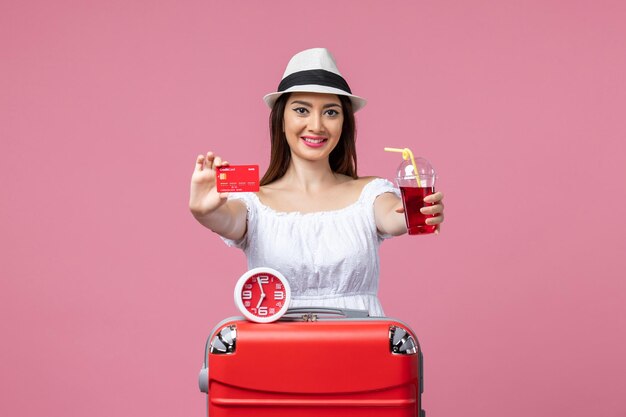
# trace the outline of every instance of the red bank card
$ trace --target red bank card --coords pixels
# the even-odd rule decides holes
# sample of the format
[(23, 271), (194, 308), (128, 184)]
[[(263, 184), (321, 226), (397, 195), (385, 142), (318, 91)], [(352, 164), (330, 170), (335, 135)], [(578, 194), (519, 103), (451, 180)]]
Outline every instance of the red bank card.
[(230, 165), (228, 166), (218, 167), (216, 170), (217, 192), (255, 192), (259, 191), (259, 165)]

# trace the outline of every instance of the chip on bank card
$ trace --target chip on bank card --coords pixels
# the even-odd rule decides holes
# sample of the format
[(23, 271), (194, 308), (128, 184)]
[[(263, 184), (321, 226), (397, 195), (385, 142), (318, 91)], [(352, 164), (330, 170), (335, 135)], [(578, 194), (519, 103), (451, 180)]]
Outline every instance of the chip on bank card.
[(217, 167), (216, 171), (217, 191), (220, 192), (255, 192), (259, 191), (259, 165), (230, 165), (228, 166)]

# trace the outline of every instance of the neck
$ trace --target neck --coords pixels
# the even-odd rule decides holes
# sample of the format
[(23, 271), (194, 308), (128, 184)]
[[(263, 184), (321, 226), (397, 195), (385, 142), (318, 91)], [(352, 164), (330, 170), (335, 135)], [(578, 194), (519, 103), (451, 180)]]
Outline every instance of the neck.
[(298, 159), (295, 155), (292, 154), (291, 162), (283, 178), (284, 182), (289, 185), (306, 191), (316, 191), (320, 189), (331, 185), (335, 185), (338, 181), (336, 174), (331, 170), (328, 158), (317, 161), (310, 161)]

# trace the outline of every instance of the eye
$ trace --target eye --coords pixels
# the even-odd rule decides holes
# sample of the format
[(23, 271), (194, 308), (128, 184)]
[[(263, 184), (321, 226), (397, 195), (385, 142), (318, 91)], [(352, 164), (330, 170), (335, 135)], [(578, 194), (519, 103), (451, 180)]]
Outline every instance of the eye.
[(330, 109), (326, 112), (329, 112), (329, 115), (334, 117), (335, 116), (339, 115), (339, 112), (333, 109)]
[(301, 114), (306, 114), (304, 113), (308, 111), (306, 108), (302, 107), (298, 107), (293, 109), (296, 113)]

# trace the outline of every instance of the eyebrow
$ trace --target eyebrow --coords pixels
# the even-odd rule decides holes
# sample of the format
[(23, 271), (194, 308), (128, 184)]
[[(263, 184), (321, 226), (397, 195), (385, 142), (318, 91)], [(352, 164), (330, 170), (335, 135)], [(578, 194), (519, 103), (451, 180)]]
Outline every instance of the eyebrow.
[[(305, 105), (311, 107), (313, 107), (312, 104), (307, 102), (298, 100), (295, 100), (290, 103), (291, 104), (300, 104)], [(336, 103), (329, 103), (331, 104), (326, 104), (322, 107), (324, 108), (335, 107), (333, 106), (341, 107), (341, 105)]]

